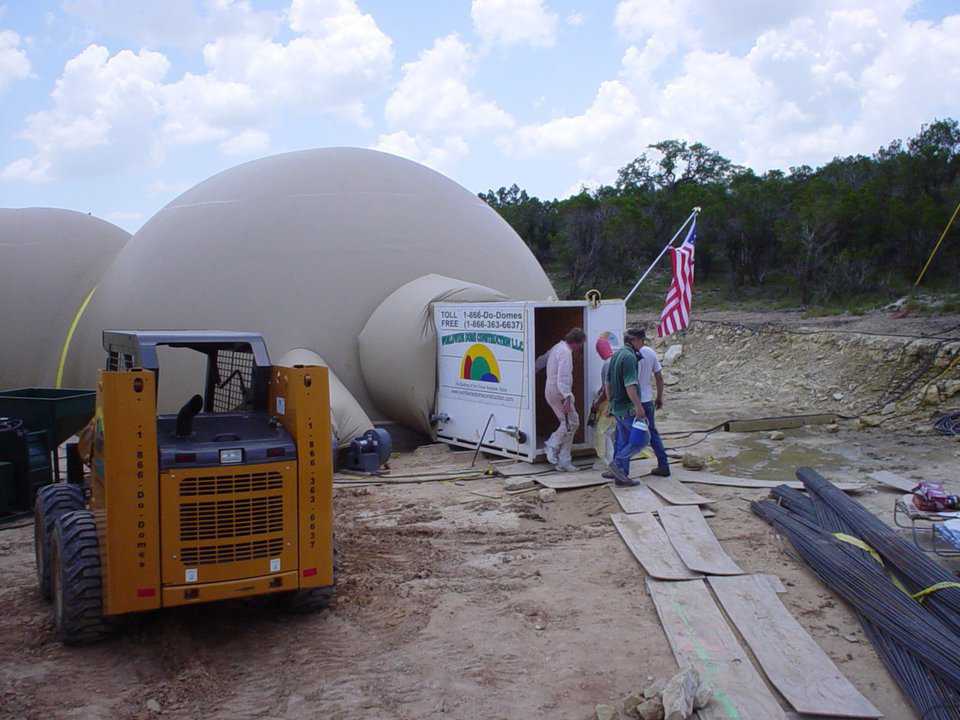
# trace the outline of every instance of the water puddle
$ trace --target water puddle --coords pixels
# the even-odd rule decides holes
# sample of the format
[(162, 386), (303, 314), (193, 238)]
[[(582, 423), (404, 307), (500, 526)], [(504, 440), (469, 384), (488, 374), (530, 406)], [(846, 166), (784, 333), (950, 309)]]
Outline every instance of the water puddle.
[(797, 467), (808, 466), (828, 475), (838, 475), (855, 466), (854, 457), (843, 453), (841, 444), (824, 442), (823, 437), (803, 430), (790, 430), (785, 440), (775, 441), (767, 439), (766, 434), (723, 434), (724, 444), (713, 453), (718, 462), (710, 464), (710, 471), (723, 475), (770, 480), (794, 480)]

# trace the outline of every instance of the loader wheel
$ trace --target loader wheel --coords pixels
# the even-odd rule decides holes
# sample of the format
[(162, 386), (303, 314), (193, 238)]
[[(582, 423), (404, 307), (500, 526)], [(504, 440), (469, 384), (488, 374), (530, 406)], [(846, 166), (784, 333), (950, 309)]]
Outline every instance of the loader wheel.
[(286, 594), (279, 598), (281, 609), (289, 613), (300, 614), (312, 613), (326, 609), (331, 603), (334, 593), (334, 586), (327, 586), (296, 591)]
[(96, 527), (92, 511), (78, 510), (63, 514), (54, 526), (50, 567), (56, 631), (59, 638), (66, 644), (75, 645), (95, 642), (106, 635), (108, 628), (102, 613), (102, 584), (101, 567)]
[(35, 555), (38, 586), (42, 597), (47, 601), (51, 600), (50, 560), (52, 536), (55, 523), (64, 513), (83, 509), (84, 501), (82, 489), (74, 485), (58, 483), (47, 485), (39, 489), (36, 496), (34, 511), (35, 518), (34, 527)]

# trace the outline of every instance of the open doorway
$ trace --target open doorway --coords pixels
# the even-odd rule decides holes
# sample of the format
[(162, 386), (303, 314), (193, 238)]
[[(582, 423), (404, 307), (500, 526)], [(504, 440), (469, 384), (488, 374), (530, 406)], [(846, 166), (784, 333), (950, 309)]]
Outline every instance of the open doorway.
[[(535, 357), (539, 357), (548, 351), (574, 327), (585, 328), (585, 308), (581, 306), (555, 306), (534, 308), (535, 348)], [(557, 427), (557, 418), (543, 396), (547, 373), (539, 371), (536, 375), (536, 449), (539, 453), (543, 448), (546, 440)], [(574, 354), (573, 387), (577, 412), (580, 417), (580, 426), (574, 438), (575, 445), (584, 442), (587, 417), (586, 390), (583, 352)]]

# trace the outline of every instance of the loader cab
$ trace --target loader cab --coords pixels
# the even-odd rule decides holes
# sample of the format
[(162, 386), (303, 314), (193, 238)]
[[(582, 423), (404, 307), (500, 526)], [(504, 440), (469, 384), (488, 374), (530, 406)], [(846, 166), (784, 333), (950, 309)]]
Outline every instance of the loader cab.
[(269, 384), (271, 368), (264, 339), (258, 334), (201, 331), (105, 331), (104, 338), (108, 370), (145, 369), (154, 372), (156, 393), (159, 397), (162, 382), (160, 360), (162, 348), (187, 349), (205, 357), (205, 380), (202, 393), (178, 399), (179, 412), (158, 414), (157, 419), (157, 434), (160, 470), (193, 467), (211, 467), (296, 459), (296, 447), (290, 435), (268, 411)]

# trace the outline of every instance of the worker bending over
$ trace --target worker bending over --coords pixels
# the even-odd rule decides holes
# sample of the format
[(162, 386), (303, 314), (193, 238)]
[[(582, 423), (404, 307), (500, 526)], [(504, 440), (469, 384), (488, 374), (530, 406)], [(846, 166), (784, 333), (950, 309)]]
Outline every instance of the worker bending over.
[(572, 446), (580, 421), (576, 408), (576, 402), (573, 390), (573, 356), (575, 352), (580, 352), (586, 340), (585, 334), (581, 328), (572, 328), (563, 339), (551, 348), (546, 357), (546, 371), (545, 398), (559, 421), (558, 427), (545, 443), (547, 461), (561, 471), (575, 471), (576, 467), (572, 463)]
[[(653, 349), (645, 347), (645, 332), (641, 329), (631, 328), (625, 332), (625, 346), (614, 354), (608, 371), (611, 411), (617, 422), (615, 445), (615, 457), (609, 468), (615, 479), (617, 485), (628, 486), (640, 483), (629, 478), (631, 457), (644, 446), (631, 443), (631, 430), (635, 421), (640, 420), (646, 424), (650, 442), (658, 459), (658, 466), (651, 474), (665, 476), (670, 474), (668, 461), (663, 444), (655, 425), (655, 407), (662, 407), (663, 384), (660, 364)], [(651, 384), (652, 378), (656, 379), (657, 394), (654, 402)]]

